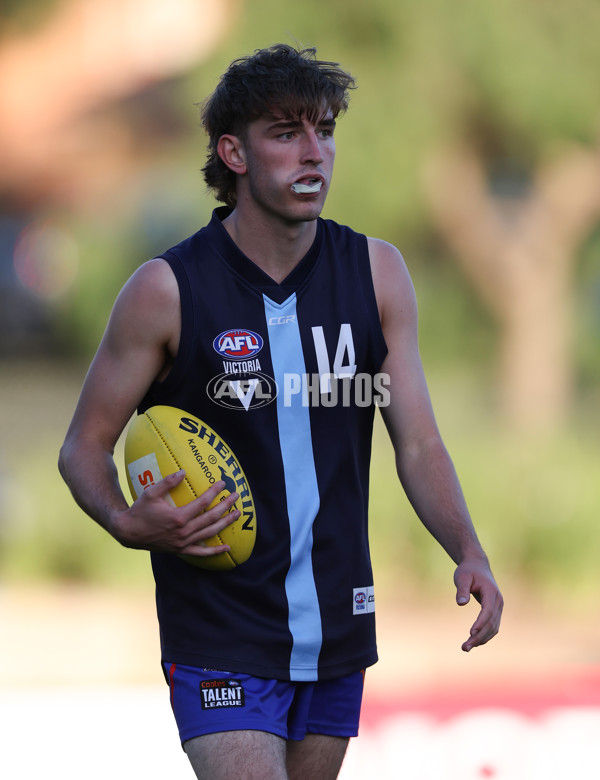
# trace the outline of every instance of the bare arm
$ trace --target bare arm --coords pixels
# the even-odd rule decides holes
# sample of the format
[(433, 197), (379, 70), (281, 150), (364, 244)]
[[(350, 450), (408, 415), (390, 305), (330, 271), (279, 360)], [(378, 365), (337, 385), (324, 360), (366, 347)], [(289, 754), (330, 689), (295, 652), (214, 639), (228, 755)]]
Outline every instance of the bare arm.
[(201, 555), (219, 554), (228, 546), (204, 547), (203, 542), (239, 517), (237, 510), (227, 514), (236, 497), (235, 493), (212, 510), (204, 511), (224, 486), (221, 481), (185, 507), (174, 508), (165, 499), (166, 493), (183, 479), (184, 473), (173, 474), (151, 487), (129, 507), (120, 487), (113, 455), (116, 442), (153, 380), (166, 374), (178, 347), (180, 327), (180, 307), (177, 283), (168, 265), (163, 260), (153, 260), (140, 267), (123, 288), (116, 301), (104, 336), (89, 370), (59, 457), (59, 470), (81, 508), (120, 542), (129, 547)]
[(400, 253), (393, 246), (370, 238), (369, 247), (374, 282), (388, 354), (381, 371), (390, 375), (390, 404), (381, 410), (395, 451), (397, 471), (405, 492), (421, 521), (457, 565), (454, 576), (459, 604), (466, 604), (472, 594), (481, 602), (481, 610), (463, 647), (465, 652), (490, 640), (498, 631), (503, 604), (501, 595), (490, 570), (488, 560), (477, 537), (454, 467), (437, 427), (419, 354), (417, 332), (417, 306), (412, 282)]

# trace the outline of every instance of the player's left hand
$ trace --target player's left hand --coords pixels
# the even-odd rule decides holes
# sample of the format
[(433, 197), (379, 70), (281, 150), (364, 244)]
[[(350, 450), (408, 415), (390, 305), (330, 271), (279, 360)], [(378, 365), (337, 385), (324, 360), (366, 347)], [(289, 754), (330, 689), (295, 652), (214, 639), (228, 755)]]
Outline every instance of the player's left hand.
[(467, 605), (472, 594), (480, 604), (481, 609), (477, 618), (470, 631), (470, 636), (462, 645), (462, 650), (468, 652), (475, 647), (485, 644), (498, 633), (504, 602), (500, 591), (487, 562), (481, 559), (468, 559), (461, 562), (454, 572), (454, 580), (457, 590), (456, 597), (457, 603), (461, 606)]

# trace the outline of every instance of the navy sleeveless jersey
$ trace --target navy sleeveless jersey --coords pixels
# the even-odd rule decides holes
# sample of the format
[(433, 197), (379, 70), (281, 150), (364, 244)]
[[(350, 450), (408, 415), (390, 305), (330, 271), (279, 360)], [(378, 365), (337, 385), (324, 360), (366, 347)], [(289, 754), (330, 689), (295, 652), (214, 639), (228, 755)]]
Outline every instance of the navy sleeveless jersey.
[(166, 403), (194, 414), (223, 436), (241, 462), (255, 499), (257, 535), (253, 554), (245, 563), (227, 572), (205, 571), (169, 554), (152, 554), (163, 660), (272, 678), (303, 681), (339, 677), (376, 663), (373, 578), (368, 543), (368, 484), (374, 405), (379, 389), (373, 379), (386, 354), (371, 276), (366, 237), (328, 220), (318, 219), (315, 241), (306, 256), (280, 285), (275, 282), (237, 248), (220, 222), (230, 211), (219, 207), (206, 227), (162, 255), (179, 281), (183, 324), (178, 354), (167, 379), (152, 385), (139, 410)]

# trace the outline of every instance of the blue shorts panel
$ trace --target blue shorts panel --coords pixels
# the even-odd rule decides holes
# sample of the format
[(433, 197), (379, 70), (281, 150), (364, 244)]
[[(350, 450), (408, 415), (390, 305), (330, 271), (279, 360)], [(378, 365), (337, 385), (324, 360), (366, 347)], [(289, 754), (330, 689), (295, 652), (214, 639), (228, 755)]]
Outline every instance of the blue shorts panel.
[(292, 683), (297, 691), (295, 699), (290, 710), (288, 722), (288, 739), (301, 740), (308, 733), (342, 737), (354, 737), (358, 735), (359, 724), (364, 684), (364, 672), (360, 671), (337, 679), (305, 683)]
[(285, 739), (302, 740), (307, 733), (344, 737), (357, 737), (365, 673), (359, 672), (334, 680), (307, 682), (289, 682), (261, 678), (239, 673), (207, 670), (189, 666), (165, 663), (164, 668), (170, 685), (171, 703), (179, 731), (181, 743), (198, 736), (224, 731), (257, 730), (272, 733)]

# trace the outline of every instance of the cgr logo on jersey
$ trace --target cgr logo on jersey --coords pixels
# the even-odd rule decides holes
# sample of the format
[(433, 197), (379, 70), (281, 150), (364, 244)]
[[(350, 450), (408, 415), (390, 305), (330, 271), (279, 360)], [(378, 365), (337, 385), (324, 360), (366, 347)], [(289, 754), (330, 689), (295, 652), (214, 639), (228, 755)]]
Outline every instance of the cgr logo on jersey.
[(268, 375), (258, 371), (251, 371), (243, 374), (222, 373), (216, 376), (208, 383), (206, 390), (209, 397), (216, 404), (226, 408), (246, 411), (268, 405), (277, 398), (278, 388), (276, 382)]
[(215, 350), (221, 357), (236, 361), (246, 361), (258, 354), (261, 350), (264, 342), (262, 338), (259, 334), (247, 329), (232, 329), (224, 332), (217, 336), (213, 341), (213, 346)]
[(240, 681), (233, 679), (213, 679), (200, 681), (201, 706), (203, 710), (213, 709), (227, 707), (245, 707), (245, 695), (243, 687)]

